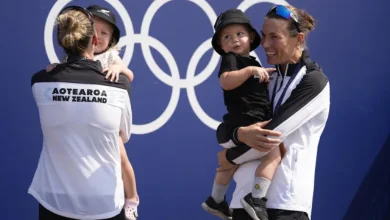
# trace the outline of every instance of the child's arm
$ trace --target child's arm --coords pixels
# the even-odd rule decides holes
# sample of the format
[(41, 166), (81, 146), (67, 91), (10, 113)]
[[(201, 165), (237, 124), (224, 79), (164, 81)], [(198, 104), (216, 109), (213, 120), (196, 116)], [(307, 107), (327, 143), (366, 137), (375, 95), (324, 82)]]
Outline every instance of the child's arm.
[(122, 61), (119, 56), (116, 56), (114, 60), (113, 65), (119, 65), (121, 66), (121, 70), (120, 72), (126, 76), (129, 80), (131, 82), (133, 81), (134, 77), (134, 75), (132, 71), (124, 65)]
[(231, 90), (236, 88), (245, 82), (248, 78), (252, 76), (256, 76), (258, 77), (260, 82), (267, 82), (269, 78), (270, 73), (274, 72), (277, 69), (273, 68), (265, 68), (254, 66), (249, 66), (239, 70), (237, 70), (228, 72), (224, 72), (220, 77), (220, 83), (223, 89), (226, 90)]
[(225, 90), (232, 90), (243, 84), (251, 75), (252, 77), (252, 67), (250, 66), (247, 67), (240, 70), (237, 70), (225, 72), (220, 75), (220, 81), (221, 87)]
[(112, 64), (108, 67), (104, 69), (103, 68), (103, 72), (106, 72), (106, 79), (110, 79), (111, 83), (113, 81), (117, 82), (119, 79), (119, 77), (120, 73), (124, 74), (129, 80), (131, 83), (133, 79), (133, 74), (131, 70), (130, 70), (122, 64), (115, 63), (113, 64)]
[[(46, 68), (46, 72), (50, 72), (59, 64), (57, 63), (52, 63), (54, 64), (49, 64)], [(63, 57), (62, 61), (61, 59), (61, 64), (66, 62), (67, 60), (67, 56), (66, 56), (64, 57)]]
[(50, 72), (59, 64), (57, 63), (52, 63), (54, 64), (49, 64), (46, 68), (46, 72)]
[(268, 81), (269, 73), (275, 72), (275, 68), (265, 68), (254, 66), (249, 66), (239, 70), (237, 68), (237, 59), (235, 55), (229, 53), (222, 56), (222, 60), (220, 70), (219, 76), (221, 87), (225, 90), (232, 90), (238, 87), (244, 83), (249, 77), (253, 76), (257, 76), (261, 82), (264, 81)]
[(130, 82), (132, 82), (134, 77), (133, 72), (129, 69), (125, 65), (122, 61), (117, 52), (118, 51), (111, 51), (110, 56), (109, 54), (110, 58), (111, 61), (108, 67), (103, 70), (103, 72), (107, 72), (106, 75), (106, 79), (110, 78), (110, 81), (114, 81), (115, 79), (116, 83), (119, 79), (119, 74), (121, 73), (128, 78)]

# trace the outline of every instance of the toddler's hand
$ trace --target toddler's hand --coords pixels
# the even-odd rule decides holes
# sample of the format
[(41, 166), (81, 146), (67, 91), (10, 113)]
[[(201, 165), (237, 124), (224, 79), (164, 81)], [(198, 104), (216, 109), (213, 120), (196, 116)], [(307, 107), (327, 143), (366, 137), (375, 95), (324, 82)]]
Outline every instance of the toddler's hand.
[(252, 75), (256, 76), (258, 77), (260, 82), (268, 82), (270, 74), (276, 71), (276, 69), (274, 68), (268, 68), (256, 67), (252, 67)]
[(104, 69), (103, 72), (107, 72), (106, 77), (104, 78), (109, 79), (110, 79), (111, 83), (114, 79), (116, 83), (117, 81), (118, 83), (120, 73), (122, 69), (122, 66), (118, 64), (114, 64), (110, 66), (109, 67)]
[(49, 72), (53, 70), (58, 64), (59, 63), (52, 63), (54, 64), (49, 64), (46, 68), (46, 72)]

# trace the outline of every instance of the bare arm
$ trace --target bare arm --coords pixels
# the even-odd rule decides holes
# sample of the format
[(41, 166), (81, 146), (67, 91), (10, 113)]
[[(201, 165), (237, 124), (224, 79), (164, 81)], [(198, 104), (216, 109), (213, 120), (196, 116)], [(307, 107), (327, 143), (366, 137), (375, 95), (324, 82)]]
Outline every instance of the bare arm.
[(275, 71), (275, 68), (264, 68), (257, 66), (248, 66), (241, 69), (237, 69), (237, 59), (235, 55), (231, 54), (227, 54), (222, 56), (221, 67), (220, 66), (219, 78), (221, 87), (226, 91), (235, 89), (241, 85), (251, 77), (253, 76), (258, 78), (260, 82), (268, 81), (269, 77), (269, 74)]
[(124, 65), (122, 61), (118, 55), (114, 60), (113, 65), (117, 65), (121, 66), (121, 70), (120, 72), (128, 78), (130, 82), (132, 82), (134, 78), (134, 75), (132, 71)]
[(225, 90), (232, 90), (238, 87), (244, 83), (252, 74), (252, 67), (250, 66), (247, 67), (239, 70), (230, 71), (228, 72), (224, 72), (220, 77), (220, 81), (221, 87)]

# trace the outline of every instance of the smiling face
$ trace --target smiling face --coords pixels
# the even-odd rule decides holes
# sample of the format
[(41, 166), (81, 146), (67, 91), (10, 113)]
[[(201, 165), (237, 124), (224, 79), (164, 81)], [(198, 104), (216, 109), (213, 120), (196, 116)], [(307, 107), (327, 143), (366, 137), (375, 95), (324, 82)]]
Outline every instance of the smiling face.
[(254, 34), (249, 32), (248, 28), (244, 25), (240, 24), (232, 24), (227, 26), (222, 29), (219, 35), (219, 39), (220, 45), (222, 49), (225, 53), (232, 52), (233, 52), (242, 56), (248, 56), (251, 50), (250, 51), (250, 46), (253, 41), (254, 37)]
[(274, 65), (284, 64), (291, 63), (296, 63), (299, 59), (302, 52), (301, 47), (303, 40), (303, 33), (299, 33), (299, 34), (292, 37), (288, 29), (289, 21), (285, 19), (266, 18), (262, 27), (261, 33), (262, 37), (261, 40), (261, 44), (265, 51), (268, 63)]

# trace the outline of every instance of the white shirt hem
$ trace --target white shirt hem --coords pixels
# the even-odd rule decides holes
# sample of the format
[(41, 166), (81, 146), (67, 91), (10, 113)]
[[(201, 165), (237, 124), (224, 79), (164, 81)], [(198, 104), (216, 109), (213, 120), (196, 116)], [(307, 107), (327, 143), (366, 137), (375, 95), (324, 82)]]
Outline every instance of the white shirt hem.
[(77, 215), (65, 212), (58, 211), (42, 199), (41, 198), (33, 189), (29, 188), (28, 193), (34, 197), (42, 206), (51, 212), (64, 217), (76, 219), (90, 220), (103, 219), (111, 218), (121, 213), (122, 207), (111, 212), (106, 213), (98, 215)]

